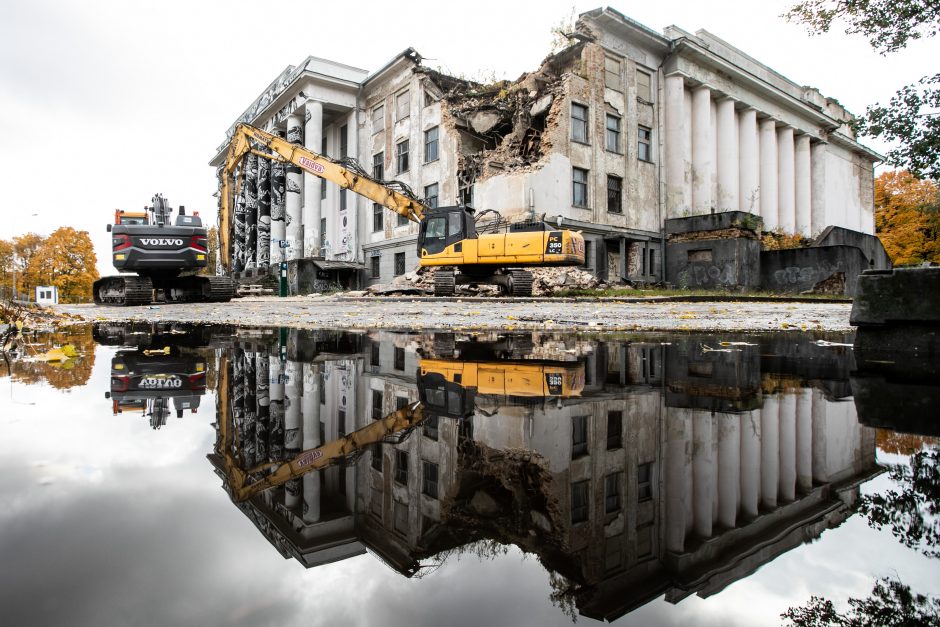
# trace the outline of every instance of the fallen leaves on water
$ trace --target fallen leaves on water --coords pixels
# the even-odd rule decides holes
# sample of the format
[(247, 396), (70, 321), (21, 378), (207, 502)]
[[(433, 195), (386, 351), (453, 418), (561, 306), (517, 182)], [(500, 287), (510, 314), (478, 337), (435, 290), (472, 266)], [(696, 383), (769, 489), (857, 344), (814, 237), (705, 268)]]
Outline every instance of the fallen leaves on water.
[(168, 355), (170, 354), (170, 346), (166, 346), (162, 349), (148, 349), (143, 351), (144, 356)]
[(38, 360), (48, 362), (64, 362), (77, 356), (77, 352), (74, 346), (70, 344), (63, 345), (65, 346), (51, 348), (45, 353), (37, 357)]

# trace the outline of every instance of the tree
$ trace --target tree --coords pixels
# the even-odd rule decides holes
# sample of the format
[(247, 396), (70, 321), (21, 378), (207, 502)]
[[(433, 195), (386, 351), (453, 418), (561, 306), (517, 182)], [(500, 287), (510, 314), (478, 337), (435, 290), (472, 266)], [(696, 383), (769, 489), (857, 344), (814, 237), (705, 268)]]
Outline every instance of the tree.
[(933, 181), (916, 179), (908, 170), (883, 172), (875, 181), (875, 221), (876, 231), (893, 263), (897, 265), (919, 264), (928, 261), (940, 261), (940, 187)]
[(93, 282), (99, 277), (96, 267), (97, 260), (88, 231), (78, 231), (71, 227), (61, 227), (49, 235), (42, 245), (37, 260), (40, 277), (46, 282), (57, 287), (61, 302), (84, 302), (90, 300)]
[(0, 240), (0, 299), (12, 297), (13, 245), (12, 241), (6, 240)]
[(16, 292), (21, 297), (27, 296), (32, 293), (32, 288), (42, 283), (38, 274), (38, 269), (36, 263), (38, 253), (44, 240), (40, 235), (33, 233), (28, 233), (24, 235), (15, 237), (13, 241), (15, 255), (14, 259), (16, 267)]
[(214, 226), (207, 228), (207, 262), (206, 267), (200, 270), (199, 274), (214, 276), (216, 273), (216, 269), (218, 253), (218, 229)]
[(877, 581), (870, 596), (866, 598), (849, 598), (850, 610), (843, 614), (838, 612), (831, 600), (813, 596), (807, 605), (789, 609), (780, 616), (796, 627), (881, 627), (940, 626), (940, 602), (937, 598), (913, 593), (909, 587), (898, 581), (884, 578)]
[[(789, 22), (804, 23), (811, 34), (827, 33), (836, 22), (845, 23), (845, 33), (864, 35), (877, 52), (884, 55), (903, 49), (912, 40), (935, 36), (940, 30), (940, 4), (935, 0), (802, 0), (783, 15)], [(868, 107), (864, 115), (854, 124), (857, 133), (871, 137), (880, 137), (900, 145), (888, 152), (888, 162), (898, 167), (907, 169), (916, 175), (940, 180), (940, 74), (922, 77), (918, 82), (901, 88), (887, 105), (876, 104)]]

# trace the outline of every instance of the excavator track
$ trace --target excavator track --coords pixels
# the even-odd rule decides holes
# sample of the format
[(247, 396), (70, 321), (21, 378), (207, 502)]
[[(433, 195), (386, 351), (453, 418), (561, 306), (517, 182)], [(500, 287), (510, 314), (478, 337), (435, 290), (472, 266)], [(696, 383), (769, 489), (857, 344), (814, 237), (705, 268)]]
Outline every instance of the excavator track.
[(514, 297), (532, 297), (533, 276), (530, 272), (521, 270), (511, 270), (508, 272), (509, 280), (509, 294)]
[(452, 270), (438, 270), (434, 275), (433, 283), (434, 293), (435, 296), (453, 296), (455, 293), (455, 272)]
[(208, 281), (208, 285), (203, 288), (204, 299), (208, 302), (227, 302), (233, 298), (235, 294), (236, 286), (235, 282), (229, 277), (215, 276), (207, 277)]
[(153, 286), (151, 280), (145, 277), (123, 276), (111, 276), (97, 280), (93, 287), (94, 302), (99, 305), (132, 306), (149, 304), (153, 296)]

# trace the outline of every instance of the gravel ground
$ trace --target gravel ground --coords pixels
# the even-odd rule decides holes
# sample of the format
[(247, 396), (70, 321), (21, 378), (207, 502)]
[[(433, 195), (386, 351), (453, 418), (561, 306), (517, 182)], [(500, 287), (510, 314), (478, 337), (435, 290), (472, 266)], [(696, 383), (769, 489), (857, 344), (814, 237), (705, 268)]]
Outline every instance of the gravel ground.
[(851, 303), (810, 301), (806, 302), (751, 299), (681, 301), (662, 299), (561, 299), (391, 298), (328, 296), (299, 296), (295, 297), (246, 297), (226, 303), (162, 305), (135, 307), (97, 307), (93, 305), (59, 305), (58, 309), (90, 321), (162, 321), (233, 324), (242, 326), (265, 327), (275, 326), (347, 329), (451, 329), (455, 330), (534, 329), (646, 330), (651, 331), (752, 331), (807, 330), (848, 331)]

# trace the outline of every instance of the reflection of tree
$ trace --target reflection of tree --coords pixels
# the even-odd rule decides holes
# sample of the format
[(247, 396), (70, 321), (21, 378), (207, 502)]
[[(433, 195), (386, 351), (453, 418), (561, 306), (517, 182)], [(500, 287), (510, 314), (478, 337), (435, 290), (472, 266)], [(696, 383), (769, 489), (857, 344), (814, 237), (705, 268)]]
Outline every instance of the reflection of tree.
[(876, 429), (876, 444), (877, 448), (887, 453), (910, 456), (931, 446), (935, 446), (940, 442), (940, 438), (901, 433), (890, 429)]
[(940, 511), (940, 448), (933, 448), (913, 454), (910, 458), (910, 466), (902, 464), (889, 466), (889, 473), (892, 480), (898, 484), (898, 488), (889, 490), (883, 494), (863, 495), (859, 509), (868, 516), (870, 526), (879, 529), (889, 525), (892, 532), (906, 547), (919, 548), (929, 557), (940, 558), (940, 526), (938, 518)]
[[(89, 380), (95, 359), (95, 345), (89, 329), (37, 334), (26, 338), (28, 346), (26, 353), (17, 359), (11, 359), (7, 362), (0, 362), (0, 376), (11, 375), (14, 381), (30, 384), (46, 381), (52, 387), (58, 389), (67, 389), (86, 384)], [(34, 359), (37, 355), (41, 355), (52, 348), (61, 346), (72, 343), (78, 353), (77, 357), (61, 362), (42, 362)]]
[(876, 582), (869, 598), (849, 598), (850, 609), (844, 614), (838, 612), (830, 600), (813, 596), (807, 605), (788, 609), (781, 617), (796, 627), (821, 627), (825, 626), (858, 627), (940, 626), (940, 599), (919, 594), (914, 594), (909, 587), (896, 580), (881, 579)]

